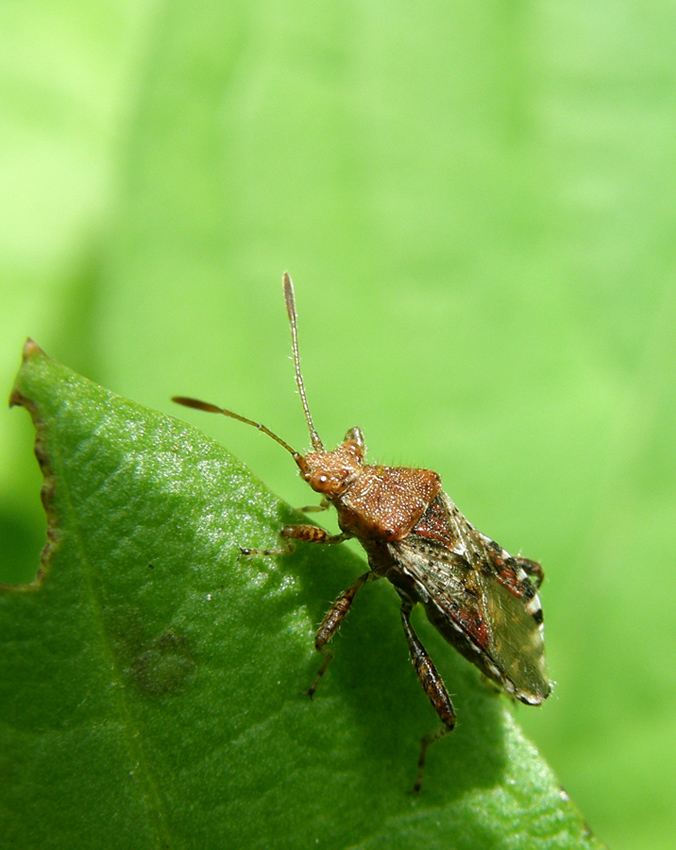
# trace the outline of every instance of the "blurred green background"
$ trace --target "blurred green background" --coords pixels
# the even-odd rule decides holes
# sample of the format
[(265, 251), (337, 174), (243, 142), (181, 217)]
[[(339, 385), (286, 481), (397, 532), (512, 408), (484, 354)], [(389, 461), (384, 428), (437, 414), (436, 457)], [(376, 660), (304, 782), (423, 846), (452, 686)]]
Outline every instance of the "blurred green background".
[[(557, 691), (541, 711), (519, 710), (518, 716), (594, 829), (613, 849), (673, 847), (676, 746), (676, 569), (676, 394), (676, 7), (654, 2), (421, 3), (169, 2), (7, 2), (0, 6), (0, 379), (9, 393), (24, 338), (30, 334), (52, 356), (127, 397), (197, 423), (239, 455), (272, 489), (296, 506), (309, 500), (288, 456), (273, 442), (236, 423), (173, 409), (167, 398), (177, 393), (201, 396), (263, 421), (299, 449), (309, 444), (293, 382), (280, 280), (286, 267), (295, 279), (305, 376), (316, 425), (327, 445), (338, 442), (350, 425), (363, 427), (373, 460), (434, 468), (443, 475), (446, 490), (475, 525), (506, 547), (544, 563), (548, 653)], [(29, 418), (18, 410), (0, 415), (0, 575), (14, 582), (33, 576), (45, 533)]]

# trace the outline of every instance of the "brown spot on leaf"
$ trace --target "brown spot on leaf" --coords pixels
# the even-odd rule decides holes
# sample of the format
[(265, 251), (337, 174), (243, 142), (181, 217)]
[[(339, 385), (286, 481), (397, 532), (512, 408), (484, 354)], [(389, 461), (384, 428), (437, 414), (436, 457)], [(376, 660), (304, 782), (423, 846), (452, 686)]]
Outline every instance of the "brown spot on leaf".
[(132, 663), (130, 672), (136, 685), (147, 694), (154, 696), (172, 695), (180, 692), (196, 668), (196, 663), (190, 643), (186, 637), (168, 630), (151, 642), (150, 646), (136, 656)]

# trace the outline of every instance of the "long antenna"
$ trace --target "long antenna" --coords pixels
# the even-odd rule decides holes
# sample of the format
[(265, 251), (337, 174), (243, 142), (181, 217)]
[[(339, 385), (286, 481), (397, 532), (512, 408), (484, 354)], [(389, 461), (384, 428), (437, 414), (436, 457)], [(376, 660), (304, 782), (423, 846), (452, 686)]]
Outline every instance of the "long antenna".
[(282, 439), (268, 428), (262, 424), (228, 410), (200, 400), (192, 398), (179, 396), (175, 396), (170, 400), (187, 407), (197, 409), (206, 412), (221, 414), (235, 419), (252, 426), (270, 437), (287, 450), (298, 461), (302, 456)]
[(300, 365), (297, 331), (297, 316), (294, 293), (293, 284), (288, 272), (283, 273), (283, 284), (285, 301), (291, 328), (293, 356), (295, 371), (296, 382), (301, 399), (307, 424), (309, 428), (312, 444), (315, 451), (325, 451), (322, 442), (314, 426), (308, 405)]

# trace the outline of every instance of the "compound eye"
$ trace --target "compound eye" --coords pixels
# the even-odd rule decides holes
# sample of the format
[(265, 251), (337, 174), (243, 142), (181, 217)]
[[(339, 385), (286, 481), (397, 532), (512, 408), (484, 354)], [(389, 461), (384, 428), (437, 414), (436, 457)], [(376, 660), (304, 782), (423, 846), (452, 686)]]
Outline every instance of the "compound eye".
[(339, 484), (339, 479), (326, 473), (314, 473), (309, 481), (310, 485), (315, 491), (323, 493), (330, 493), (335, 492)]

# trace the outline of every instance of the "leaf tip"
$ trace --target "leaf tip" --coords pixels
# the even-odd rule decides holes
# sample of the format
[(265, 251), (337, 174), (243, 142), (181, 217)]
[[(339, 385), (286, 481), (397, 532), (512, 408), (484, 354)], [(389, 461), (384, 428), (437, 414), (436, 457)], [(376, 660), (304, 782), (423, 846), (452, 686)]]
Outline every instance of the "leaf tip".
[(46, 357), (44, 350), (32, 339), (29, 337), (24, 344), (22, 351), (22, 362), (20, 371), (9, 398), (9, 407), (20, 406), (29, 407), (29, 401), (18, 388), (20, 382), (19, 379), (24, 366), (32, 360), (39, 357)]
[(22, 358), (24, 362), (32, 357), (40, 354), (44, 355), (44, 351), (41, 348), (34, 340), (29, 337), (24, 344), (22, 351)]

